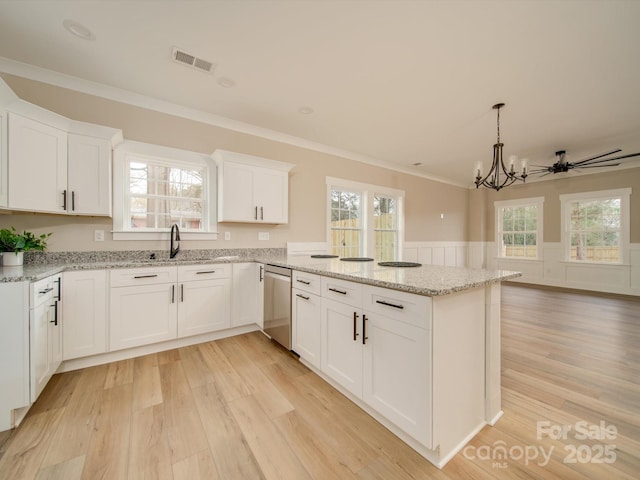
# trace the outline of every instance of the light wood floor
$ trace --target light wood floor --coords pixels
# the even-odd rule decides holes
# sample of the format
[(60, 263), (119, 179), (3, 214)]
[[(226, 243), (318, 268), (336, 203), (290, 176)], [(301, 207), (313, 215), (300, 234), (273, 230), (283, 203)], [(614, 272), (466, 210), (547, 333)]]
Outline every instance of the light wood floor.
[[(504, 415), (494, 427), (486, 427), (440, 472), (283, 350), (259, 333), (251, 334), (54, 376), (22, 425), (9, 434), (0, 434), (0, 479), (208, 479), (387, 479), (587, 479), (638, 479), (640, 475), (640, 302), (505, 286), (503, 290), (502, 369)], [(574, 438), (580, 421), (618, 429), (614, 440), (581, 440)], [(537, 421), (548, 422), (549, 427), (571, 426), (566, 439), (537, 438)], [(495, 460), (488, 458), (503, 446), (508, 458)], [(545, 465), (541, 451), (553, 453)], [(609, 458), (615, 455), (614, 463), (594, 463)]]

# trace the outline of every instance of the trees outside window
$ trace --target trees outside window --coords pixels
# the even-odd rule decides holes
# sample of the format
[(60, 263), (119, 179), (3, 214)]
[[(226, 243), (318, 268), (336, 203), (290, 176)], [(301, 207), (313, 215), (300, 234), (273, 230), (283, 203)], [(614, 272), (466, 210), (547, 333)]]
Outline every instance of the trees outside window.
[(496, 240), (499, 246), (499, 256), (505, 258), (537, 259), (541, 256), (540, 246), (543, 237), (542, 227), (543, 197), (495, 202), (496, 216)]
[(567, 261), (602, 263), (623, 263), (626, 256), (626, 249), (629, 239), (629, 203), (630, 189), (596, 192), (589, 192), (560, 196), (563, 210), (563, 240)]

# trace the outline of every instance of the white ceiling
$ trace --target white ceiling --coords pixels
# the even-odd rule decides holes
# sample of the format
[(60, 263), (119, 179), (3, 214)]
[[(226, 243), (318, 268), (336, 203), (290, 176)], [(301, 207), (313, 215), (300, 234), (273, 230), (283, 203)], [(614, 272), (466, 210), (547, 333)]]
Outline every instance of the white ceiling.
[[(258, 126), (347, 151), (355, 158), (367, 157), (469, 187), (476, 162), (483, 161), (487, 171), (496, 134), (495, 102), (507, 103), (501, 114), (501, 135), (506, 155), (528, 158), (531, 164), (552, 165), (555, 150), (566, 149), (568, 162), (618, 147), (626, 154), (640, 150), (640, 2), (630, 1), (126, 1), (0, 1), (0, 56)], [(218, 64), (211, 76), (175, 63), (170, 59), (173, 46)], [(62, 28), (66, 18), (88, 27), (96, 39), (83, 41)], [(229, 76), (237, 85), (223, 89), (216, 80)], [(312, 107), (315, 113), (305, 116), (297, 111), (302, 106)]]

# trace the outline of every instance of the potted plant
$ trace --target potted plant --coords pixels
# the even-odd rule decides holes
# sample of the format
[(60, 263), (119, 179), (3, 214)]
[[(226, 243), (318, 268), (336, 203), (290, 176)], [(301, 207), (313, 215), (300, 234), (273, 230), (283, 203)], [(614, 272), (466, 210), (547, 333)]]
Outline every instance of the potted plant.
[(22, 265), (23, 261), (23, 253), (27, 251), (34, 250), (42, 251), (46, 249), (46, 241), (51, 235), (51, 233), (36, 236), (32, 233), (27, 231), (20, 233), (13, 227), (10, 229), (0, 229), (0, 252), (2, 252), (3, 266), (13, 266)]

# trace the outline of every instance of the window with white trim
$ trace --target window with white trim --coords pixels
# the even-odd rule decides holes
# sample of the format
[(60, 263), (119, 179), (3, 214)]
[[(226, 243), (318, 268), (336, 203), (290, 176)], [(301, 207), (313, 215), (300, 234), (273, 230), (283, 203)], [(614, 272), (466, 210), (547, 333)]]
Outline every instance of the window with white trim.
[(630, 223), (629, 204), (631, 188), (573, 194), (560, 195), (562, 214), (563, 236), (562, 240), (567, 261), (580, 262), (614, 264), (620, 264), (626, 261), (629, 239)]
[(496, 242), (498, 246), (498, 256), (502, 258), (527, 259), (539, 259), (541, 255), (540, 246), (543, 240), (543, 207), (544, 197), (529, 198), (494, 202), (496, 214)]
[(394, 189), (327, 177), (328, 199), (328, 241), (332, 254), (342, 257), (372, 257), (378, 261), (395, 261), (401, 259), (401, 247), (404, 222), (403, 207), (404, 192)]
[(211, 158), (205, 155), (171, 148), (128, 141), (117, 147), (114, 153), (114, 239), (160, 239), (165, 237), (173, 224), (177, 224), (185, 238), (192, 234), (190, 238), (215, 239), (215, 166)]

